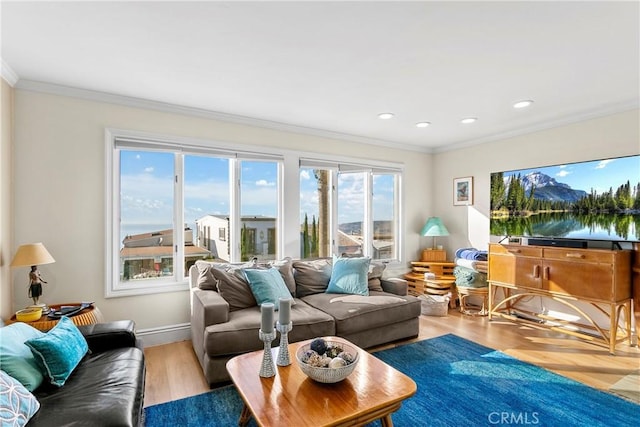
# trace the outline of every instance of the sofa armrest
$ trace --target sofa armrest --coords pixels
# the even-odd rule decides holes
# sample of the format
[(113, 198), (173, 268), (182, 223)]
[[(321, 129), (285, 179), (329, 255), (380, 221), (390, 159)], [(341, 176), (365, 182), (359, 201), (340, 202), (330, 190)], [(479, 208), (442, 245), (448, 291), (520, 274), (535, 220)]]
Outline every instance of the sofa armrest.
[(215, 291), (193, 288), (192, 291), (192, 306), (191, 321), (192, 327), (196, 326), (203, 331), (208, 326), (215, 324), (224, 323), (229, 320), (229, 305), (227, 301)]
[(106, 322), (94, 324), (77, 326), (87, 341), (89, 348), (92, 352), (101, 352), (112, 349), (126, 347), (141, 347), (135, 333), (135, 323), (131, 320), (123, 320), (119, 321)]
[(381, 280), (381, 285), (384, 291), (390, 293), (401, 296), (405, 296), (408, 295), (408, 284), (406, 280), (399, 278), (386, 278)]

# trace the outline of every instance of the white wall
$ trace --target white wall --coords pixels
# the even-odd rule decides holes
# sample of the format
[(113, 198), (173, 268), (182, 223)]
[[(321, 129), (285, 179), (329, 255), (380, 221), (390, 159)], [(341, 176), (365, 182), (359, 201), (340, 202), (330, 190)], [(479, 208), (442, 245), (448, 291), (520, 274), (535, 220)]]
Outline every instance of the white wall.
[[(457, 248), (470, 246), (486, 250), (489, 242), (489, 205), (490, 173), (500, 171), (535, 167), (629, 155), (640, 153), (640, 109), (626, 112), (581, 122), (556, 128), (452, 151), (435, 154), (433, 160), (433, 176), (435, 213), (441, 216), (451, 235), (447, 238), (439, 238), (451, 257)], [(453, 178), (472, 176), (474, 181), (474, 206), (453, 206)]]
[(0, 319), (5, 319), (11, 316), (13, 312), (12, 308), (13, 295), (10, 277), (10, 264), (12, 257), (12, 238), (11, 215), (12, 206), (11, 175), (12, 170), (11, 163), (13, 123), (13, 89), (4, 79), (0, 79), (0, 92), (1, 96), (0, 111)]
[[(15, 93), (15, 123), (14, 166), (15, 177), (14, 239), (13, 251), (22, 243), (42, 241), (57, 261), (53, 264), (41, 266), (40, 271), (49, 284), (44, 287), (43, 300), (50, 303), (94, 300), (107, 320), (132, 318), (142, 330), (189, 322), (188, 292), (105, 299), (103, 295), (105, 271), (105, 210), (104, 193), (105, 165), (104, 130), (108, 127), (242, 144), (260, 145), (385, 161), (402, 162), (405, 166), (405, 261), (416, 259), (424, 241), (417, 233), (431, 212), (431, 197), (425, 189), (431, 179), (431, 154), (372, 146), (187, 116), (17, 89)], [(11, 276), (15, 287), (14, 308), (29, 304), (23, 283), (28, 271), (15, 268)], [(286, 246), (298, 251), (299, 243)]]

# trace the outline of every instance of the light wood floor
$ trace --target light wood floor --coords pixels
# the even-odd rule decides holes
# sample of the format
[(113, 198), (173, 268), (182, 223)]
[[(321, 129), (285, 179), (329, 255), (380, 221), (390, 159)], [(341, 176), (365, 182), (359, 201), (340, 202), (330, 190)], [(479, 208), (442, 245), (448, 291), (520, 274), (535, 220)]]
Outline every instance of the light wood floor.
[[(451, 333), (494, 349), (500, 350), (518, 359), (537, 365), (598, 389), (615, 391), (619, 394), (625, 394), (628, 398), (637, 399), (640, 395), (640, 350), (625, 343), (618, 345), (615, 357), (610, 355), (607, 348), (557, 332), (495, 319), (490, 322), (486, 317), (474, 317), (461, 315), (457, 310), (450, 310), (447, 317), (434, 317), (420, 316), (420, 335), (417, 339), (404, 341), (381, 347), (376, 350)], [(145, 407), (206, 392), (208, 387), (189, 340), (145, 349), (147, 368)]]

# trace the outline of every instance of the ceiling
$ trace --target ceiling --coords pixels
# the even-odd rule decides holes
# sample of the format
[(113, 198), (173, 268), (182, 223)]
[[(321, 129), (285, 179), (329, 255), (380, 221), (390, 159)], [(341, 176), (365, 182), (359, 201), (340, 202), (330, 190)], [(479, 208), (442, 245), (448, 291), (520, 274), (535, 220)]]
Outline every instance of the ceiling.
[[(41, 82), (158, 102), (245, 123), (424, 151), (441, 151), (637, 108), (640, 103), (640, 2), (309, 2), (9, 2), (1, 1), (1, 52), (3, 75), (13, 76), (16, 88), (33, 88)], [(528, 108), (514, 109), (511, 104), (524, 98), (536, 101)], [(389, 121), (376, 118), (382, 111), (396, 114)], [(475, 123), (464, 125), (459, 122), (463, 117), (478, 117)], [(432, 123), (424, 129), (414, 126), (420, 120)]]

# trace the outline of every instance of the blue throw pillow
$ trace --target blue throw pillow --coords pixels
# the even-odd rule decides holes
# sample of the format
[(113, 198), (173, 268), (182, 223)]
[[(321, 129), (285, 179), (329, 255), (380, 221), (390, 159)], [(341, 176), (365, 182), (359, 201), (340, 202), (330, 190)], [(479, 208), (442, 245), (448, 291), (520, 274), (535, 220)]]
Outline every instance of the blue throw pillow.
[(20, 382), (27, 390), (32, 391), (36, 389), (42, 383), (44, 378), (37, 362), (29, 347), (25, 343), (27, 340), (41, 337), (46, 334), (25, 323), (18, 322), (13, 324), (0, 328), (0, 368), (12, 377)]
[(247, 269), (243, 270), (252, 292), (259, 306), (260, 305), (267, 302), (274, 303), (275, 310), (279, 310), (279, 298), (292, 299), (292, 306), (296, 303), (293, 301), (292, 296), (285, 283), (283, 278), (278, 269), (273, 267), (265, 270), (253, 269)]
[(26, 345), (28, 345), (39, 363), (44, 369), (44, 374), (53, 385), (59, 386), (63, 385), (84, 356), (88, 351), (88, 345), (85, 338), (74, 323), (67, 317), (62, 317), (58, 323), (48, 332), (42, 337), (26, 341)]
[(39, 409), (40, 404), (34, 396), (18, 381), (0, 369), (0, 426), (13, 426), (17, 427), (24, 426)]
[(371, 259), (369, 257), (347, 258), (338, 258), (334, 257), (332, 272), (328, 287), (325, 293), (355, 294), (369, 296), (368, 281), (368, 272)]

